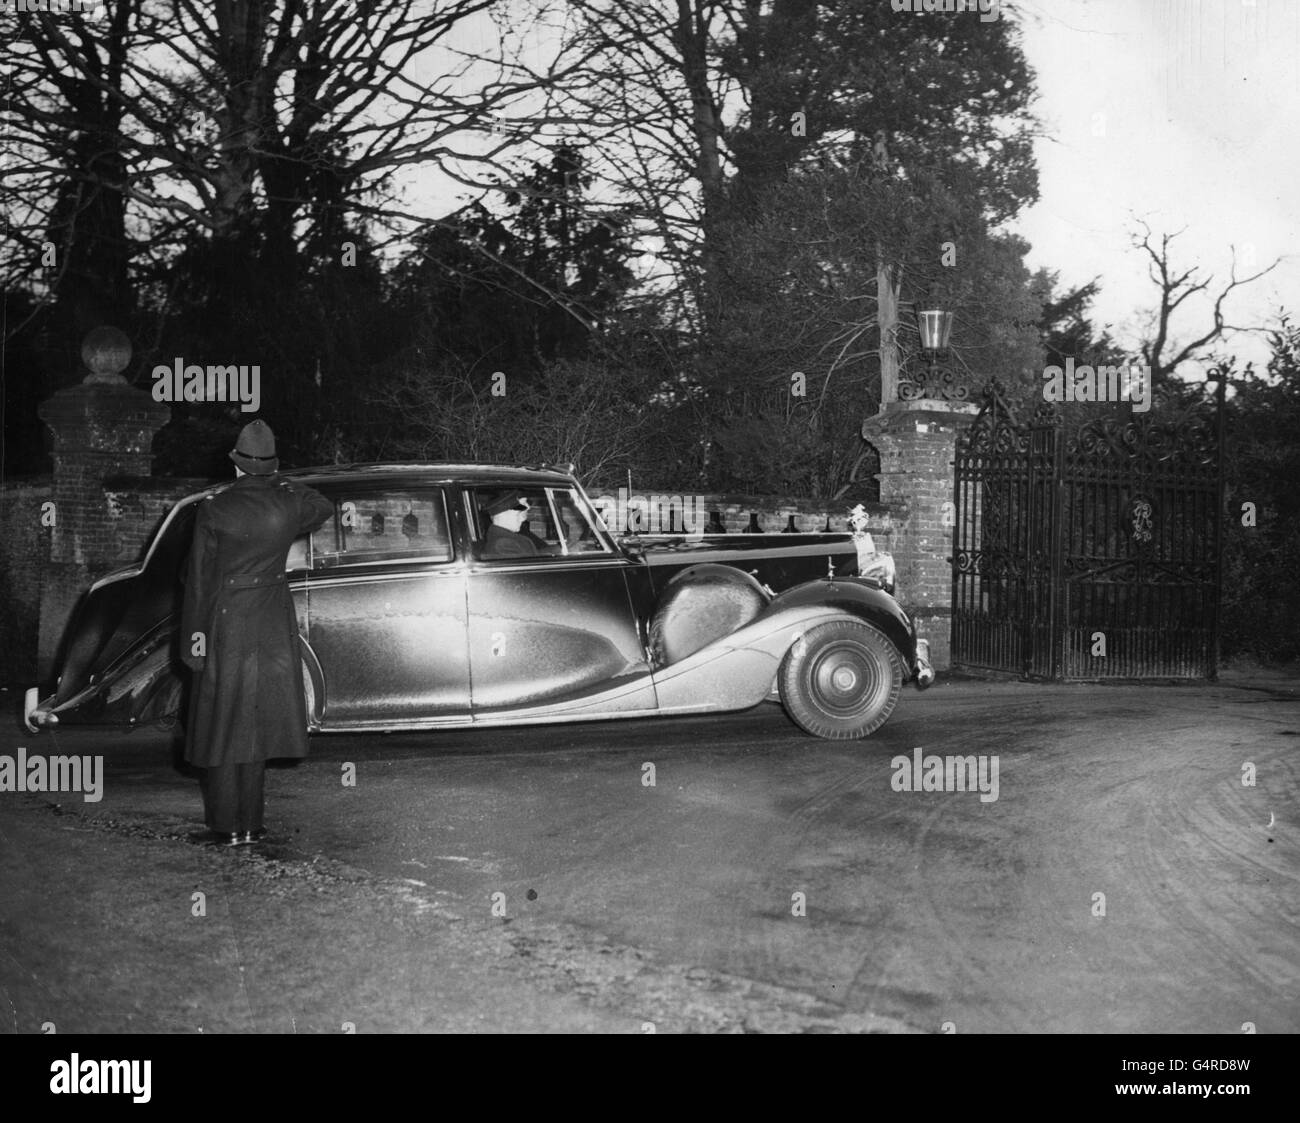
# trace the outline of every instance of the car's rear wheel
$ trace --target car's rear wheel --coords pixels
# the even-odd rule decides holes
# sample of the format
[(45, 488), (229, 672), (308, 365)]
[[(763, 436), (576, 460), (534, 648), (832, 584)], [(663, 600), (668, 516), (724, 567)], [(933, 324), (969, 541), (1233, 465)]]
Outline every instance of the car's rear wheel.
[(155, 727), (169, 732), (182, 724), (181, 712), (184, 693), (182, 680), (175, 673), (165, 673), (158, 678), (150, 697), (143, 710), (143, 715), (146, 720), (151, 720)]
[[(176, 675), (168, 675), (155, 687), (154, 698), (148, 712), (154, 714), (153, 720), (156, 727), (169, 731), (181, 725), (181, 711), (183, 700), (183, 684)], [(315, 685), (305, 658), (301, 663), (303, 689), (307, 722), (310, 728), (315, 710)]]
[(816, 626), (804, 634), (787, 652), (778, 676), (782, 703), (790, 717), (807, 732), (824, 739), (856, 739), (868, 736), (887, 721), (897, 702), (904, 676), (903, 664), (893, 644), (876, 628), (858, 621), (838, 620)]

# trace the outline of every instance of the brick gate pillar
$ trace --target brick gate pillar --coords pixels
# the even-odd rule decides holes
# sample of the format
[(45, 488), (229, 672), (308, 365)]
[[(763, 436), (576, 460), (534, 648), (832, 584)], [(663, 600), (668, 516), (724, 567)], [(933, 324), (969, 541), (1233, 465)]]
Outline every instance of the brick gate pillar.
[(951, 572), (954, 526), (954, 463), (957, 439), (972, 423), (979, 409), (974, 403), (922, 399), (889, 402), (882, 412), (864, 421), (861, 434), (880, 454), (880, 502), (891, 507), (894, 532), (890, 546), (896, 566), (896, 597), (915, 622), (919, 634), (930, 641), (935, 670), (946, 670), (950, 667)]
[(149, 476), (153, 436), (170, 418), (169, 406), (154, 401), (148, 392), (130, 386), (121, 373), (131, 360), (131, 343), (117, 328), (99, 327), (87, 334), (80, 353), (89, 372), (81, 383), (58, 392), (38, 406), (38, 414), (53, 433), (53, 524), (51, 528), (49, 563), (41, 589), (37, 676), (48, 679), (63, 632), (79, 597), (89, 583), (111, 569), (132, 561), (138, 542), (127, 548), (132, 556), (123, 556), (124, 546), (106, 497), (104, 481), (115, 476)]

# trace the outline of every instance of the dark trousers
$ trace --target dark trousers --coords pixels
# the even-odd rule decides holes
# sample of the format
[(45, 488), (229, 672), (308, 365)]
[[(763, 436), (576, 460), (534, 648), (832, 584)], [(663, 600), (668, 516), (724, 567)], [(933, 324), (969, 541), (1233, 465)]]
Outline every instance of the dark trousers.
[(200, 782), (205, 806), (205, 821), (209, 830), (224, 833), (259, 831), (263, 825), (264, 780), (265, 762), (259, 761), (254, 763), (225, 765), (204, 769)]

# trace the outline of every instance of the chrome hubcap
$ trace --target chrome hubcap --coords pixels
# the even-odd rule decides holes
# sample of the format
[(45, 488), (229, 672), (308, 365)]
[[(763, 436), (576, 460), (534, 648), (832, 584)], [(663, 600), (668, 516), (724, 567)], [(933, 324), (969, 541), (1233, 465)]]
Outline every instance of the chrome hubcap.
[(823, 709), (846, 716), (856, 713), (869, 702), (876, 689), (877, 677), (870, 655), (855, 644), (842, 644), (827, 650), (811, 669), (811, 684)]

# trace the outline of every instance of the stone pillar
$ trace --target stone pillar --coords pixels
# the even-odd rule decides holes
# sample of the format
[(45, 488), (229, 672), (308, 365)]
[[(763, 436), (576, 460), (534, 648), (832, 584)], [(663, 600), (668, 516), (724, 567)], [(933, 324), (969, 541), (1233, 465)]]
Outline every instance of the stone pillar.
[(170, 418), (169, 406), (154, 401), (148, 392), (130, 386), (121, 373), (131, 360), (131, 343), (118, 328), (99, 327), (87, 334), (80, 353), (89, 373), (80, 384), (60, 391), (39, 405), (38, 412), (53, 434), (53, 481), (54, 523), (51, 529), (49, 562), (41, 592), (37, 677), (48, 679), (65, 627), (82, 591), (107, 571), (132, 561), (140, 543), (123, 544), (105, 494), (104, 481), (113, 476), (149, 476), (153, 436)]
[(889, 402), (881, 412), (863, 423), (862, 436), (880, 452), (880, 502), (891, 507), (893, 535), (890, 545), (897, 571), (896, 598), (913, 619), (920, 635), (930, 641), (935, 670), (946, 670), (950, 667), (951, 573), (954, 527), (954, 501), (954, 463), (957, 438), (972, 422), (979, 408), (973, 403), (920, 399)]

